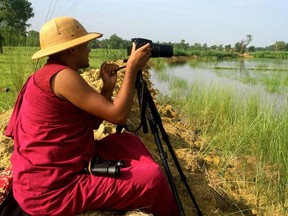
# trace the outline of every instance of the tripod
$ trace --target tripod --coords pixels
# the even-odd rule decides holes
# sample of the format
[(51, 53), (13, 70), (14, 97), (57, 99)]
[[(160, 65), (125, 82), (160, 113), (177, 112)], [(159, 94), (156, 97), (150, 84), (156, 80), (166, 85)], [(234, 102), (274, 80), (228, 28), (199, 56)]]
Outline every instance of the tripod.
[(138, 71), (136, 82), (136, 87), (138, 99), (139, 104), (141, 113), (141, 121), (140, 126), (135, 130), (137, 130), (142, 126), (143, 132), (148, 133), (147, 119), (146, 118), (147, 116), (151, 132), (154, 136), (155, 141), (157, 145), (157, 150), (158, 148), (160, 158), (163, 163), (164, 168), (175, 199), (177, 203), (181, 216), (186, 216), (180, 199), (167, 161), (167, 155), (163, 147), (159, 134), (159, 130), (160, 130), (162, 137), (166, 144), (176, 166), (182, 181), (183, 182), (190, 197), (196, 209), (199, 216), (202, 216), (202, 213), (194, 197), (188, 184), (185, 176), (183, 172), (173, 149), (170, 143), (169, 138), (162, 124), (161, 118), (154, 103), (153, 99), (147, 87), (147, 84), (143, 78), (142, 71)]

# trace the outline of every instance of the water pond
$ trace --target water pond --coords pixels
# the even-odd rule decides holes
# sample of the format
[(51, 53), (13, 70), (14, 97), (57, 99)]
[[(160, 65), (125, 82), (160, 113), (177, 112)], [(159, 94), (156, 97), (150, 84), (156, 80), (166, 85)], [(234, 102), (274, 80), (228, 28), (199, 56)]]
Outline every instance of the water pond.
[(200, 86), (218, 85), (222, 88), (227, 88), (236, 90), (238, 97), (253, 95), (257, 94), (265, 104), (270, 103), (275, 103), (282, 106), (286, 104), (288, 97), (288, 60), (270, 59), (252, 59), (229, 60), (219, 61), (207, 61), (191, 60), (186, 62), (167, 64), (159, 69), (153, 68), (151, 71), (151, 80), (155, 88), (164, 94), (168, 94), (171, 89), (170, 82), (176, 79), (182, 79), (190, 85), (196, 82), (200, 84)]

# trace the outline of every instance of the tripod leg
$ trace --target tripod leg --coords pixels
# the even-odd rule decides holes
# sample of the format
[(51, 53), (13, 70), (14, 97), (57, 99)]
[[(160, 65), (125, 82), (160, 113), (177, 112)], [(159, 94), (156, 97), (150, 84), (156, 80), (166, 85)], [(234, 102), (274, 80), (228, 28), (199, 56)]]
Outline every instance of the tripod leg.
[[(148, 109), (148, 114), (147, 114), (150, 127), (155, 139), (161, 160), (162, 160), (165, 170), (167, 176), (172, 190), (181, 214), (181, 215), (185, 215), (179, 196), (177, 192), (176, 187), (167, 162), (167, 156), (163, 148), (158, 132), (158, 126), (162, 135), (162, 138), (165, 142), (173, 159), (178, 171), (182, 181), (184, 184), (195, 207), (199, 216), (202, 216), (202, 213), (197, 203), (187, 182), (184, 174), (172, 147), (170, 143), (169, 138), (162, 124), (162, 121), (160, 116), (155, 105), (152, 97), (150, 93), (147, 88), (147, 85), (143, 78), (141, 71), (139, 71), (136, 82), (136, 88), (137, 88), (139, 104), (141, 108), (144, 107)], [(145, 111), (141, 115), (141, 121), (143, 124), (143, 116), (146, 114)], [(145, 121), (146, 123), (146, 118)]]
[(167, 155), (162, 146), (160, 137), (159, 137), (157, 125), (155, 121), (154, 121), (149, 109), (148, 107), (148, 119), (152, 134), (154, 135), (155, 142), (156, 142), (160, 157), (161, 160), (163, 164), (165, 171), (166, 174), (172, 191), (175, 199), (177, 203), (180, 213), (181, 216), (185, 216), (185, 213), (180, 199), (174, 182), (173, 177), (170, 170), (169, 166), (167, 162)]
[[(188, 183), (187, 182), (186, 177), (183, 172), (171, 144), (169, 140), (169, 137), (166, 132), (163, 126), (162, 121), (151, 95), (146, 86), (145, 87), (145, 96), (147, 97), (148, 109), (150, 113), (150, 117), (148, 117), (149, 121), (153, 121), (153, 128), (157, 128), (153, 130), (155, 130), (159, 128), (162, 136), (162, 138), (166, 144), (175, 164), (182, 181), (183, 182), (196, 209), (199, 216), (202, 216), (202, 213), (193, 195)], [(163, 150), (162, 145), (161, 148), (162, 148), (160, 152)], [(151, 123), (150, 126), (152, 128)], [(159, 138), (158, 134), (157, 135)]]
[(182, 181), (183, 182), (190, 197), (197, 211), (198, 216), (202, 216), (202, 213), (193, 195), (188, 183), (187, 182), (186, 177), (182, 170), (178, 160), (172, 147), (170, 143), (169, 138), (162, 124), (161, 123), (159, 127), (162, 135), (162, 137), (163, 139), (167, 145), (167, 146), (177, 168), (177, 169)]

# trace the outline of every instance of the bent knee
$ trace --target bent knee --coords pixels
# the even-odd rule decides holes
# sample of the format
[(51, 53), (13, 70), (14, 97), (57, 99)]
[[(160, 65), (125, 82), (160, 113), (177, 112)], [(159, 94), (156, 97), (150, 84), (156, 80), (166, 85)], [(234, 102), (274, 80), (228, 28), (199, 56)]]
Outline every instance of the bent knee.
[(167, 182), (166, 179), (166, 178), (160, 166), (156, 165), (154, 166), (150, 166), (149, 171), (148, 173), (147, 171), (147, 175), (149, 175), (149, 178), (150, 186), (154, 188), (154, 187), (158, 187), (157, 188), (161, 185), (165, 184)]

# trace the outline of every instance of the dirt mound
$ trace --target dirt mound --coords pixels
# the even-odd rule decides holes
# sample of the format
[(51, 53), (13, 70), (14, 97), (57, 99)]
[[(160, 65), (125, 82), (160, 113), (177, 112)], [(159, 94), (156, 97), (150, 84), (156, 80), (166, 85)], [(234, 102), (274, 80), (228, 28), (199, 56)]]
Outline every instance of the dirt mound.
[[(217, 165), (221, 159), (215, 155), (203, 157), (198, 153), (204, 143), (191, 126), (184, 123), (180, 118), (178, 114), (171, 105), (161, 105), (157, 103), (156, 90), (152, 88), (149, 79), (149, 73), (144, 71), (143, 75), (148, 84), (148, 87), (156, 105), (162, 120), (163, 125), (169, 137), (170, 142), (177, 157), (193, 194), (204, 216), (205, 215), (226, 215), (230, 214), (237, 215), (251, 215), (249, 211), (244, 212), (240, 209), (249, 209), (242, 203), (236, 202), (229, 198), (225, 192), (217, 182)], [(197, 215), (193, 204), (181, 179), (164, 141), (163, 145), (168, 155), (168, 162), (186, 215)], [(0, 169), (2, 170), (11, 165), (9, 160), (13, 149), (13, 141), (3, 135), (6, 126), (11, 113), (11, 110), (1, 114), (0, 121), (0, 156), (1, 154)], [(162, 165), (158, 152), (154, 137), (151, 133), (144, 134), (140, 128), (136, 133), (143, 141), (159, 164)], [(102, 83), (100, 79), (98, 70), (89, 70), (82, 73), (83, 78), (94, 88), (98, 90), (102, 87)], [(95, 133), (95, 139), (99, 139), (117, 131), (115, 125), (104, 122)], [(133, 108), (127, 124), (129, 128), (136, 128), (140, 121), (139, 108), (137, 98), (135, 98), (135, 104)], [(124, 215), (117, 212), (92, 211), (80, 215), (92, 216), (103, 215), (111, 216), (117, 215)], [(118, 72), (119, 74), (119, 79), (114, 93), (116, 93), (123, 78), (124, 70)], [(125, 213), (125, 215), (134, 216), (149, 215), (139, 211)]]

